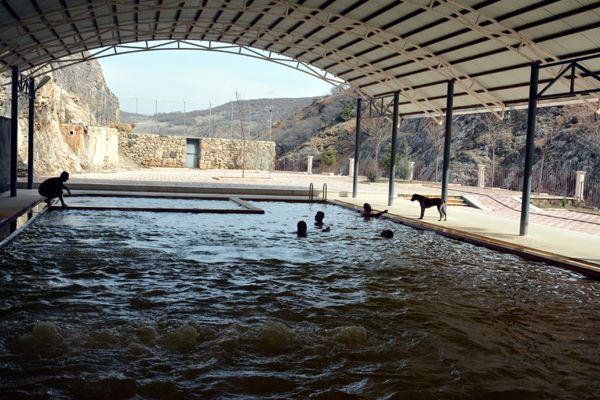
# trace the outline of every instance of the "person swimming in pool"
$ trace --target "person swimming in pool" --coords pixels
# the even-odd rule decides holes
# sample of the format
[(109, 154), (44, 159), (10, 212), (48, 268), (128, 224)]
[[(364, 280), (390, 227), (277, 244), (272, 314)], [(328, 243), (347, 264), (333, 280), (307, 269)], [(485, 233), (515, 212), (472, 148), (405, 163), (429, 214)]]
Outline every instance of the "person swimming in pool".
[(297, 231), (296, 233), (298, 237), (306, 237), (307, 235), (307, 225), (305, 221), (301, 220), (297, 223)]
[(59, 177), (56, 177), (47, 179), (41, 183), (38, 189), (39, 194), (45, 198), (44, 202), (45, 201), (49, 207), (51, 202), (54, 198), (59, 198), (63, 208), (67, 207), (63, 199), (63, 189), (67, 190), (68, 194), (71, 195), (70, 189), (63, 184), (69, 179), (69, 172), (63, 171)]
[(388, 239), (392, 239), (394, 235), (393, 231), (389, 229), (384, 229), (380, 234), (381, 237)]
[(324, 222), (323, 222), (325, 215), (323, 211), (318, 211), (315, 216), (315, 223), (314, 225), (318, 227), (322, 227), (324, 226)]
[(387, 209), (383, 211), (379, 212), (374, 212), (371, 207), (372, 206), (368, 203), (364, 203), (363, 208), (360, 215), (366, 219), (369, 218), (379, 217), (385, 213), (389, 212), (388, 211)]
[(322, 229), (322, 232), (328, 232), (332, 229), (331, 228), (330, 226), (325, 226), (324, 222), (323, 222), (325, 215), (323, 211), (318, 211), (315, 216), (315, 223), (314, 225), (318, 228)]

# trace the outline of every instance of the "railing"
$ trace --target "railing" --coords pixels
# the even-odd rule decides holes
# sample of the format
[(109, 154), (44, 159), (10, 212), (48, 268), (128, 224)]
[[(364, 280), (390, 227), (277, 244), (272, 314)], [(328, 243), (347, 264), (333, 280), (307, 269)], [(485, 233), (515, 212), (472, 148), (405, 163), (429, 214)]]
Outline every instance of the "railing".
[(299, 172), (307, 172), (307, 162), (306, 158), (297, 160), (285, 159), (280, 159), (275, 161), (274, 166), (276, 171)]
[(600, 179), (595, 180), (589, 180), (585, 182), (584, 191), (584, 204), (589, 207), (593, 207), (598, 208), (600, 207)]

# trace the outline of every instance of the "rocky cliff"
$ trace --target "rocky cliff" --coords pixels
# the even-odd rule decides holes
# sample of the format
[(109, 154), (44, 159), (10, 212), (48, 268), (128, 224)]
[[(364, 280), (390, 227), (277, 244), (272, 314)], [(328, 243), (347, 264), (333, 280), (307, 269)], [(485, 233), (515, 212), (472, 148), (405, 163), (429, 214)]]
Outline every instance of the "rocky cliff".
[[(342, 173), (347, 172), (347, 159), (353, 156), (353, 147), (355, 127), (355, 101), (346, 93), (339, 93), (315, 101), (292, 117), (281, 121), (273, 128), (278, 147), (278, 165), (297, 166), (301, 169), (307, 156), (314, 156), (315, 169), (319, 170), (324, 152), (329, 149), (337, 155), (334, 167), (321, 168)], [(588, 171), (588, 179), (600, 181), (600, 116), (583, 105), (539, 108), (538, 112), (535, 145), (535, 168), (549, 171), (571, 173), (576, 170)], [(485, 164), (490, 170), (493, 163), (495, 169), (523, 169), (527, 110), (507, 111), (504, 121), (500, 121), (489, 114), (462, 115), (454, 117), (451, 159), (452, 169), (470, 169), (475, 171), (478, 164)], [(412, 161), (418, 166), (433, 168), (442, 161), (444, 127), (425, 119), (402, 120), (398, 137), (398, 155), (403, 162)], [(389, 146), (391, 139), (391, 127), (390, 122), (364, 118), (362, 122), (363, 138), (361, 149), (361, 174), (369, 173), (368, 169), (377, 168), (380, 174), (386, 171), (386, 157), (389, 158)]]
[[(113, 125), (118, 122), (118, 100), (106, 85), (100, 66), (95, 60), (86, 63), (78, 64), (59, 70), (47, 73), (51, 80), (37, 91), (35, 104), (34, 169), (36, 175), (53, 175), (65, 170), (72, 172), (79, 172), (112, 168), (116, 166), (114, 162), (95, 163), (94, 149), (88, 149), (87, 153), (93, 154), (88, 159), (82, 156), (81, 149), (75, 149), (70, 145), (61, 124), (85, 126), (87, 136), (93, 136), (96, 132), (103, 137), (108, 134), (112, 138), (116, 133), (97, 128)], [(19, 169), (22, 174), (26, 170), (28, 119), (28, 100), (25, 95), (19, 95), (19, 137), (18, 141), (19, 157)], [(11, 90), (9, 74), (0, 74), (0, 83), (4, 83), (0, 88), (0, 115), (10, 119), (10, 102)], [(96, 143), (95, 138), (91, 138), (85, 143)], [(103, 150), (105, 145), (101, 141)]]

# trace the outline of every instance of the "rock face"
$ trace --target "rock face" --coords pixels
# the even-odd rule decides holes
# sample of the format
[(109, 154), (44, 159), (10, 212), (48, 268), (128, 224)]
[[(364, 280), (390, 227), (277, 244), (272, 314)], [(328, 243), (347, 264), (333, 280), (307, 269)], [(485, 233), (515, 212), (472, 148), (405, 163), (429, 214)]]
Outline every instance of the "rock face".
[[(321, 169), (321, 156), (326, 148), (331, 147), (337, 152), (337, 164), (329, 169), (341, 173), (347, 172), (347, 159), (354, 156), (353, 151), (355, 128), (355, 101), (343, 93), (318, 100), (292, 118), (278, 122), (274, 130), (278, 145), (278, 164), (304, 170), (307, 156), (314, 156), (314, 165), (317, 170)], [(461, 115), (454, 117), (451, 150), (451, 162), (452, 178), (455, 183), (471, 183), (476, 177), (478, 164), (484, 164), (489, 173), (493, 164), (496, 171), (523, 170), (527, 114), (527, 110), (508, 111), (503, 122), (488, 114)], [(588, 174), (586, 179), (600, 181), (600, 116), (583, 105), (539, 108), (538, 112), (535, 142), (534, 170), (574, 175), (575, 170), (585, 170)], [(402, 121), (398, 135), (398, 153), (400, 169), (404, 169), (409, 162), (415, 162), (415, 171), (426, 169), (430, 179), (434, 176), (436, 163), (441, 172), (444, 126), (433, 124), (426, 119), (412, 119)], [(380, 139), (366, 131), (366, 120), (363, 120), (361, 151), (361, 174), (368, 174), (367, 167), (377, 154), (379, 173), (385, 173), (384, 161), (391, 139), (391, 127)]]
[[(118, 108), (118, 100), (109, 90), (104, 80), (100, 66), (95, 60), (47, 73), (53, 79), (36, 91), (34, 134), (34, 175), (55, 175), (64, 170), (71, 172), (81, 172), (114, 167), (112, 162), (105, 162), (106, 153), (100, 156), (101, 160), (91, 154), (97, 150), (93, 148), (73, 148), (62, 133), (61, 124), (74, 125), (89, 126), (87, 139), (80, 141), (82, 145), (96, 146), (111, 135), (100, 127), (109, 126), (117, 122)], [(19, 170), (21, 174), (26, 170), (28, 123), (28, 100), (23, 93), (19, 98), (19, 136), (18, 140)], [(0, 89), (0, 116), (10, 118), (10, 107), (11, 85), (2, 85)], [(0, 82), (10, 83), (10, 74), (0, 74)], [(87, 157), (79, 158), (87, 153)], [(108, 156), (112, 161), (114, 156)]]

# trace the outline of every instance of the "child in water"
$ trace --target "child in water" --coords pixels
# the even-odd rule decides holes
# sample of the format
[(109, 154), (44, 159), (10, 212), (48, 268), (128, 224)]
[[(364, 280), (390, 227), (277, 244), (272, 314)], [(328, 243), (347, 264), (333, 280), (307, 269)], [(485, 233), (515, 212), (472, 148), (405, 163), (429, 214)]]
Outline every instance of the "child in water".
[(296, 233), (298, 237), (306, 237), (307, 235), (307, 225), (305, 221), (301, 220), (297, 223), (297, 231)]
[(331, 228), (328, 226), (326, 227), (323, 222), (325, 215), (323, 211), (318, 211), (315, 216), (315, 226), (322, 229), (322, 232), (329, 232)]
[(369, 203), (364, 203), (363, 207), (363, 211), (361, 211), (361, 215), (365, 218), (379, 217), (380, 216), (389, 211), (387, 209), (383, 211), (379, 212), (374, 212), (371, 207)]

